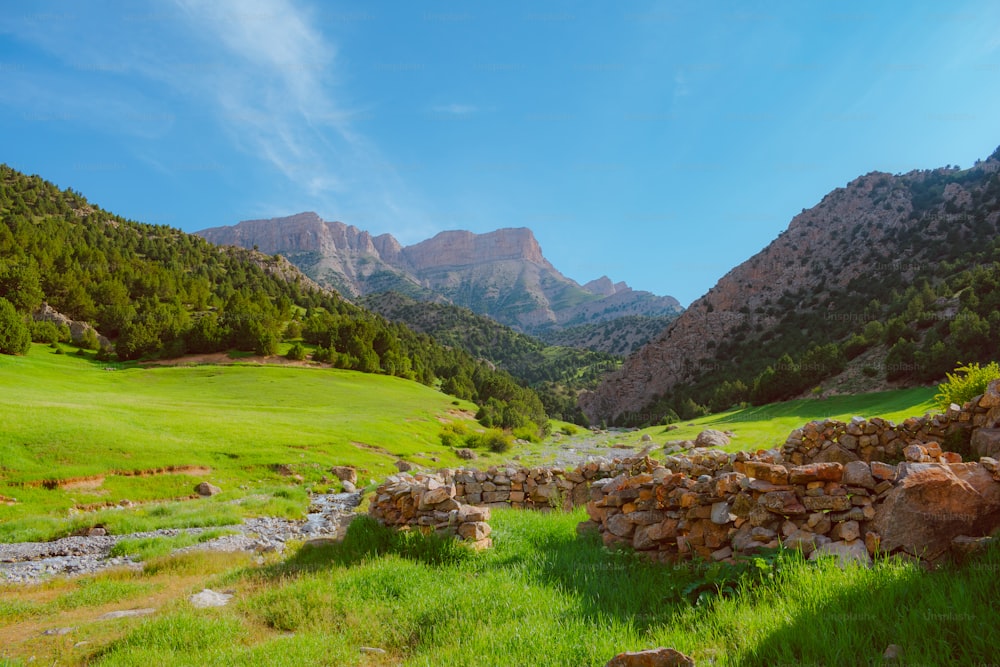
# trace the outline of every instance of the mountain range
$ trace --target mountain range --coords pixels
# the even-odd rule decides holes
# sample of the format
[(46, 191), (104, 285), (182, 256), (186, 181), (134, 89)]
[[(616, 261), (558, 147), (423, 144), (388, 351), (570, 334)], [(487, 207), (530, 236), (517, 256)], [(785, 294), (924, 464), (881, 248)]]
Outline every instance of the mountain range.
[(631, 289), (627, 284), (603, 277), (582, 285), (561, 274), (545, 257), (532, 232), (526, 228), (511, 228), (480, 234), (464, 231), (446, 231), (414, 245), (403, 246), (390, 234), (374, 236), (349, 224), (324, 220), (315, 213), (307, 212), (280, 218), (244, 221), (239, 224), (202, 230), (196, 234), (216, 244), (255, 248), (268, 254), (282, 254), (315, 281), (353, 299), (380, 292), (396, 292), (424, 301), (439, 301), (464, 307), (527, 333), (538, 334), (563, 328), (605, 322), (626, 316), (658, 317), (675, 316), (683, 310), (675, 298)]

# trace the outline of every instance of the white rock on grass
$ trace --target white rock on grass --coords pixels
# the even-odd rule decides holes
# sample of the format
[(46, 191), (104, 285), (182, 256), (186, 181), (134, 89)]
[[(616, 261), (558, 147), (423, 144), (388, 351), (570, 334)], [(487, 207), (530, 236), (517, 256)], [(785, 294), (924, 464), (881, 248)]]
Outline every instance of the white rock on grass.
[(232, 599), (233, 595), (231, 594), (217, 592), (210, 589), (203, 589), (201, 592), (191, 595), (189, 600), (194, 607), (199, 608), (220, 607), (224, 606)]

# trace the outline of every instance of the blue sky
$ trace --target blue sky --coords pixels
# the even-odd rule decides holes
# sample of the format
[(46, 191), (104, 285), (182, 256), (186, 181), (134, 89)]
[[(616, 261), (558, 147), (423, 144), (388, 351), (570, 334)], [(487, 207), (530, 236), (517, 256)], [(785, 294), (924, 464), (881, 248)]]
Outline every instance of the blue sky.
[(62, 1), (2, 4), (0, 19), (0, 161), (72, 188), (121, 216), (191, 230), (308, 210), (411, 244), (446, 229), (532, 228), (554, 266), (582, 283), (604, 274), (638, 288), (675, 296), (685, 305), (708, 290), (727, 270), (767, 245), (801, 209), (813, 206), (829, 191), (870, 170), (897, 172), (955, 164), (965, 168), (1000, 145), (1000, 2), (575, 2), (544, 1), (322, 2), (310, 0), (167, 0), (155, 3)]

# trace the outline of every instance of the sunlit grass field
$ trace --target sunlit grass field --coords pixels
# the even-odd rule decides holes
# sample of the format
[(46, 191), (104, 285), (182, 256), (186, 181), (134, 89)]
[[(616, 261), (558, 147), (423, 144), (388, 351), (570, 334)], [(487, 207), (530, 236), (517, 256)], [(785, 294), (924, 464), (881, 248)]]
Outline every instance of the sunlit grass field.
[[(199, 481), (211, 481), (226, 493), (194, 504), (200, 507), (157, 508), (162, 518), (155, 525), (192, 523), (178, 515), (202, 512), (208, 524), (229, 522), (243, 511), (288, 513), (305, 509), (305, 486), (318, 486), (332, 465), (356, 465), (362, 485), (395, 471), (392, 462), (401, 457), (423, 465), (456, 465), (460, 462), (438, 439), (443, 420), (461, 418), (457, 411), (475, 407), (417, 383), (396, 378), (338, 370), (269, 365), (139, 367), (108, 365), (36, 344), (26, 357), (0, 356), (0, 502), (0, 540), (21, 539), (67, 529), (64, 520), (72, 507), (188, 498)], [(105, 511), (104, 523), (144, 512)], [(294, 486), (289, 473), (301, 475), (304, 482)], [(228, 501), (244, 498), (242, 507)], [(275, 498), (275, 489), (287, 489)]]
[[(695, 658), (698, 665), (878, 665), (888, 644), (902, 646), (905, 665), (990, 664), (1000, 635), (992, 604), (999, 593), (1000, 550), (994, 549), (960, 568), (951, 566), (928, 573), (911, 564), (883, 561), (871, 569), (840, 570), (830, 562), (810, 563), (792, 555), (766, 572), (757, 586), (738, 585), (735, 595), (694, 605), (684, 596), (684, 587), (707, 572), (698, 562), (677, 567), (649, 563), (626, 551), (607, 551), (595, 535), (577, 536), (575, 527), (586, 515), (502, 510), (493, 515), (495, 548), (478, 554), (453, 543), (393, 532), (360, 517), (341, 544), (303, 548), (285, 561), (258, 565), (239, 557), (224, 562), (215, 554), (189, 554), (152, 560), (142, 573), (109, 573), (98, 577), (3, 590), (0, 606), (0, 642), (11, 666), (23, 664), (34, 654), (37, 664), (155, 665), (454, 665), (458, 666), (603, 665), (618, 652), (670, 645)], [(205, 587), (234, 592), (234, 600), (224, 608), (195, 611), (186, 598)], [(110, 609), (156, 608), (155, 614), (144, 618), (100, 621), (96, 618)], [(66, 635), (42, 635), (46, 629), (73, 627)]]
[(662, 426), (644, 430), (657, 440), (694, 439), (699, 432), (707, 428), (733, 432), (736, 436), (729, 449), (754, 451), (783, 445), (789, 433), (809, 421), (828, 419), (848, 421), (856, 415), (866, 418), (879, 417), (899, 423), (908, 417), (921, 416), (927, 412), (935, 413), (939, 411), (932, 400), (937, 388), (927, 387), (913, 388), (865, 394), (836, 396), (822, 399), (801, 399), (755, 407), (749, 407), (678, 423), (678, 429), (668, 431)]

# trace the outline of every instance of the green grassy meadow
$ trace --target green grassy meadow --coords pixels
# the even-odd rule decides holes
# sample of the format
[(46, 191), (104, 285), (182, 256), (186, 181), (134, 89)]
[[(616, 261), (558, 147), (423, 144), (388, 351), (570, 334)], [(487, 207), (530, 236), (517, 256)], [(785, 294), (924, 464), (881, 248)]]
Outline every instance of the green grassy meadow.
[[(320, 479), (332, 465), (356, 465), (362, 485), (395, 471), (391, 463), (401, 457), (422, 465), (458, 465), (459, 459), (437, 439), (443, 420), (457, 418), (458, 410), (475, 410), (474, 406), (417, 383), (396, 378), (336, 370), (275, 365), (240, 365), (147, 367), (110, 365), (69, 354), (58, 355), (48, 346), (34, 345), (25, 357), (0, 356), (0, 495), (17, 502), (0, 505), (0, 540), (42, 538), (64, 532), (84, 519), (63, 522), (72, 508), (116, 504), (126, 499), (136, 504), (189, 497), (198, 481), (207, 480), (222, 488), (225, 493), (196, 503), (201, 507), (161, 507), (159, 525), (194, 523), (191, 512), (203, 513), (208, 524), (229, 522), (240, 515), (229, 501), (243, 498), (248, 513), (294, 513), (306, 508), (306, 493), (275, 467), (303, 476), (305, 485), (320, 488)], [(124, 522), (123, 516), (142, 514), (138, 512), (105, 511), (98, 519)]]
[(837, 396), (823, 399), (802, 399), (730, 411), (679, 423), (676, 430), (668, 431), (662, 426), (644, 430), (657, 440), (670, 439), (694, 439), (700, 431), (709, 428), (736, 433), (730, 449), (758, 450), (783, 445), (788, 433), (812, 420), (833, 419), (848, 422), (854, 415), (866, 418), (878, 417), (899, 422), (910, 416), (920, 416), (927, 412), (939, 412), (932, 399), (937, 389), (929, 386), (907, 389), (865, 394)]
[[(964, 565), (927, 572), (912, 564), (885, 560), (870, 569), (839, 569), (831, 562), (809, 563), (791, 552), (763, 572), (755, 585), (737, 584), (735, 594), (692, 605), (683, 594), (686, 586), (709, 571), (700, 563), (667, 566), (649, 563), (627, 551), (609, 551), (593, 533), (579, 537), (574, 529), (585, 513), (538, 513), (502, 509), (493, 515), (495, 548), (476, 554), (453, 542), (383, 529), (365, 517), (355, 520), (343, 542), (320, 547), (304, 546), (286, 560), (257, 565), (239, 557), (221, 561), (218, 554), (187, 554), (150, 561), (142, 572), (122, 572), (3, 591), (0, 613), (0, 665), (23, 665), (34, 655), (38, 664), (137, 665), (215, 665), (600, 666), (620, 651), (672, 646), (695, 658), (698, 665), (882, 665), (882, 653), (890, 643), (903, 647), (903, 664), (989, 664), (1000, 636), (991, 606), (999, 591), (1000, 550), (995, 548)], [(194, 610), (185, 598), (204, 587), (234, 592), (234, 600), (225, 608)], [(97, 620), (108, 609), (157, 608), (154, 615), (138, 619)], [(66, 635), (43, 636), (45, 629), (73, 627)]]
[[(570, 513), (494, 512), (494, 549), (475, 554), (456, 542), (387, 530), (360, 516), (342, 542), (318, 546), (292, 544), (287, 557), (203, 552), (170, 555), (170, 550), (208, 538), (188, 537), (123, 540), (115, 553), (140, 555), (145, 567), (24, 586), (0, 585), (0, 667), (33, 664), (98, 665), (603, 665), (618, 652), (670, 645), (710, 665), (879, 665), (889, 643), (903, 647), (904, 664), (988, 664), (1000, 635), (991, 610), (999, 591), (1000, 549), (994, 548), (970, 562), (929, 572), (900, 561), (880, 561), (873, 568), (840, 570), (830, 562), (812, 564), (791, 553), (758, 568), (756, 577), (731, 580), (735, 593), (694, 604), (688, 586), (710, 582), (717, 572), (699, 561), (670, 566), (649, 563), (628, 550), (607, 550), (595, 534), (577, 535), (575, 526), (586, 517), (579, 509)], [(308, 503), (308, 489), (336, 488), (336, 481), (319, 482), (331, 465), (357, 465), (363, 484), (391, 473), (398, 456), (430, 467), (461, 464), (437, 438), (443, 423), (474, 407), (410, 381), (350, 372), (280, 365), (107, 366), (99, 362), (35, 345), (27, 357), (0, 357), (0, 495), (15, 502), (0, 505), (0, 540), (47, 539), (100, 523), (116, 534), (159, 527), (226, 525), (248, 515), (300, 516)], [(921, 388), (877, 394), (797, 401), (707, 416), (668, 432), (663, 426), (604, 436), (600, 445), (638, 445), (645, 432), (656, 442), (695, 437), (704, 427), (735, 431), (732, 450), (780, 446), (789, 431), (812, 419), (883, 416), (897, 421), (932, 409), (933, 388)], [(222, 609), (195, 610), (186, 598), (205, 587), (233, 592), (233, 603)], [(225, 489), (218, 497), (190, 500), (193, 486), (204, 478)], [(108, 611), (155, 608), (148, 617), (101, 620)], [(532, 464), (552, 441), (521, 446), (522, 462)], [(97, 507), (127, 499), (139, 504), (126, 510)]]

